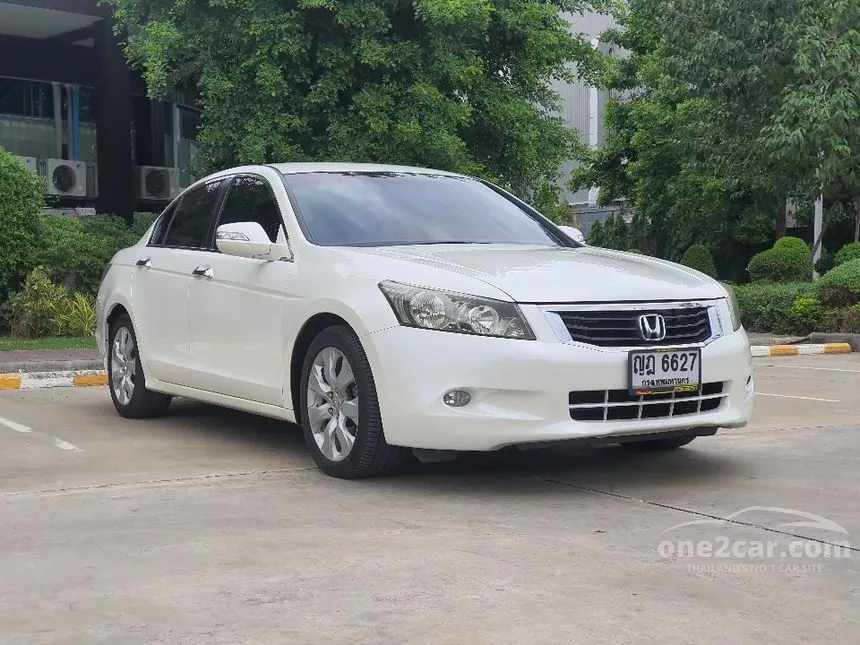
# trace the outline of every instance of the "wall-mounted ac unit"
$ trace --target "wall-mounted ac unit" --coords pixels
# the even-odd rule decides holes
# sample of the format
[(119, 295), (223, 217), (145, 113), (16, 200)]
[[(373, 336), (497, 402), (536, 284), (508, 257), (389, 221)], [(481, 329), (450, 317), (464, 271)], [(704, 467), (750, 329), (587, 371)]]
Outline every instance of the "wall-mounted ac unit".
[(98, 166), (94, 163), (87, 163), (86, 166), (87, 172), (86, 185), (87, 198), (98, 198)]
[(171, 200), (180, 192), (178, 168), (149, 166), (138, 166), (136, 170), (137, 176), (138, 197), (142, 200)]
[(45, 159), (43, 175), (47, 182), (48, 195), (83, 198), (87, 197), (87, 174), (86, 163), (82, 161), (54, 159)]
[(38, 160), (34, 157), (30, 157), (18, 156), (17, 158), (23, 162), (31, 172), (36, 173), (38, 172)]

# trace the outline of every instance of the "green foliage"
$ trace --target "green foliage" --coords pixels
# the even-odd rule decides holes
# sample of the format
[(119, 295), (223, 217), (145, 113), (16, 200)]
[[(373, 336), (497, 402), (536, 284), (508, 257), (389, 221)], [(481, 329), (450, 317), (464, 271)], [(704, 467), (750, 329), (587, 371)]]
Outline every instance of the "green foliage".
[(811, 251), (804, 241), (798, 238), (786, 237), (777, 241), (772, 248), (757, 254), (751, 259), (747, 269), (753, 282), (761, 281), (782, 282), (798, 282), (812, 279), (812, 264)]
[(822, 304), (817, 297), (809, 296), (802, 296), (794, 301), (788, 313), (793, 328), (800, 333), (808, 333), (815, 330), (820, 324), (824, 311)]
[(822, 328), (827, 331), (842, 333), (860, 333), (860, 305), (840, 308), (826, 311), (822, 319)]
[(201, 0), (167, 4), (158, 0), (110, 0), (119, 28), (128, 34), (126, 52), (132, 64), (142, 70), (151, 97), (162, 97), (174, 86), (194, 82), (204, 111), (199, 136), (201, 158), (207, 171), (237, 164), (279, 161), (330, 160), (407, 163), (472, 173), (496, 180), (524, 198), (555, 172), (577, 144), (575, 136), (557, 115), (558, 97), (549, 84), (555, 78), (571, 78), (572, 63), (587, 69), (595, 54), (585, 37), (573, 33), (560, 11), (574, 13), (588, 6), (588, 0), (317, 0), (278, 3), (237, 0), (212, 4)]
[(41, 262), (45, 266), (53, 280), (64, 283), (71, 291), (81, 291), (88, 294), (95, 294), (104, 268), (116, 252), (137, 242), (153, 220), (153, 216), (139, 217), (131, 228), (121, 218), (104, 215), (85, 217), (43, 216)]
[(75, 294), (69, 303), (68, 310), (58, 315), (56, 319), (62, 334), (67, 336), (78, 337), (95, 336), (97, 317), (95, 299), (91, 296), (79, 292)]
[(29, 272), (35, 264), (40, 234), (40, 215), (44, 202), (45, 182), (27, 169), (21, 161), (0, 147), (0, 303), (5, 303), (11, 293), (18, 290)]
[(825, 305), (837, 307), (854, 305), (860, 302), (860, 259), (855, 259), (835, 267), (819, 279), (816, 284), (819, 297)]
[(789, 314), (793, 306), (799, 299), (813, 296), (815, 292), (812, 283), (761, 283), (735, 286), (734, 290), (737, 297), (742, 322), (747, 331), (781, 333), (794, 333), (798, 331)]
[(561, 188), (557, 182), (542, 179), (531, 201), (533, 207), (546, 217), (557, 224), (562, 225), (569, 225), (572, 215), (570, 207), (562, 197)]
[(627, 251), (628, 253), (639, 254), (643, 254), (642, 251), (641, 251), (637, 249), (628, 249)]
[(31, 338), (49, 335), (62, 335), (63, 329), (62, 318), (69, 312), (70, 302), (68, 292), (63, 286), (52, 283), (48, 274), (44, 267), (38, 265), (27, 277), (22, 291), (12, 298), (12, 335), (26, 338)]
[(860, 259), (860, 243), (856, 242), (843, 246), (837, 253), (835, 257), (835, 265), (840, 265), (853, 260)]
[(641, 218), (658, 256), (674, 259), (693, 243), (705, 243), (714, 252), (720, 274), (742, 280), (750, 257), (784, 233), (786, 200), (790, 197), (798, 207), (801, 220), (810, 211), (812, 199), (824, 190), (826, 204), (840, 204), (853, 225), (860, 217), (860, 135), (856, 118), (860, 105), (860, 3), (850, 0), (822, 3), (818, 0), (676, 0), (626, 0), (615, 12), (617, 26), (601, 37), (624, 51), (626, 55), (600, 57), (586, 72), (590, 81), (614, 93), (606, 112), (607, 137), (601, 149), (579, 151), (581, 166), (573, 175), (571, 188), (600, 187), (600, 203), (626, 197)]
[(694, 244), (687, 249), (681, 260), (682, 265), (695, 269), (713, 278), (717, 278), (717, 270), (713, 258), (709, 249), (702, 244)]

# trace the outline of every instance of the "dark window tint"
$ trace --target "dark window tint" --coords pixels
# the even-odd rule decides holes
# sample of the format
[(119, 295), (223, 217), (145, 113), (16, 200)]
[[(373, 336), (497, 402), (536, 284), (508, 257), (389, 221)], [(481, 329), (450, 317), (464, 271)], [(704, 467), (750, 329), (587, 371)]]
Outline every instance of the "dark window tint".
[(199, 186), (185, 193), (182, 197), (163, 243), (167, 247), (204, 248), (208, 247), (208, 236), (213, 210), (216, 205), (221, 185), (224, 180), (216, 180)]
[(321, 245), (374, 245), (465, 243), (484, 243), (556, 245), (562, 244), (556, 233), (513, 202), (478, 180), (451, 176), (402, 173), (319, 173), (287, 174), (285, 181), (291, 187), (307, 234), (312, 242)]
[(241, 176), (236, 178), (230, 188), (222, 210), (219, 225), (241, 222), (257, 222), (263, 227), (272, 242), (276, 242), (279, 230), (282, 225), (280, 212), (272, 192), (266, 181), (262, 178), (250, 176)]
[(167, 207), (157, 219), (150, 238), (149, 245), (160, 245), (162, 244), (173, 214), (176, 208), (177, 202), (175, 202)]

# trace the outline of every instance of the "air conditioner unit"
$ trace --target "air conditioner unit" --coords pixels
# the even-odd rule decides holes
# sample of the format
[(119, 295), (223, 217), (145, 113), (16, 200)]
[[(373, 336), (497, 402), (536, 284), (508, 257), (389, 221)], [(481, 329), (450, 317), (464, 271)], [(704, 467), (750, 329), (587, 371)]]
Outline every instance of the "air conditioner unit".
[(92, 198), (98, 198), (98, 166), (94, 163), (87, 163), (86, 166), (87, 170), (86, 187), (87, 197)]
[(23, 162), (32, 173), (38, 173), (38, 161), (35, 157), (31, 157), (17, 156), (17, 158)]
[(179, 173), (178, 168), (150, 166), (138, 166), (136, 170), (137, 174), (138, 197), (142, 200), (172, 200), (179, 192)]
[(44, 159), (44, 175), (47, 182), (48, 195), (85, 198), (87, 194), (87, 174), (86, 163), (82, 161), (55, 159)]

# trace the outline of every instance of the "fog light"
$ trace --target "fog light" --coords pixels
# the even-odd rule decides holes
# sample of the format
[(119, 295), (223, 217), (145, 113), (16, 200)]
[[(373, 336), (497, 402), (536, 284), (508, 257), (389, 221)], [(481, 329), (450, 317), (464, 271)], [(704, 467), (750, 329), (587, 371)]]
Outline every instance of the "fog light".
[(450, 407), (462, 407), (467, 405), (471, 402), (471, 397), (470, 393), (464, 390), (450, 390), (443, 395), (443, 402)]

